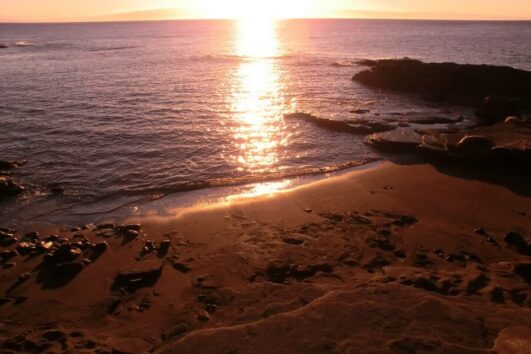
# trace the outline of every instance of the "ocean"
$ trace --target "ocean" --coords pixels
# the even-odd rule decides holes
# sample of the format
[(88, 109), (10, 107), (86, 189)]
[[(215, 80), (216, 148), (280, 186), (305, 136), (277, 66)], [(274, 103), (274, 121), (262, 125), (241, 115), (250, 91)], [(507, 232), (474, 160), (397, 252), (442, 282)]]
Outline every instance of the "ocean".
[[(27, 222), (77, 222), (141, 212), (144, 205), (171, 196), (172, 204), (160, 203), (156, 212), (172, 214), (181, 205), (189, 205), (211, 193), (216, 196), (253, 191), (271, 191), (289, 187), (308, 174), (331, 171), (379, 157), (378, 153), (363, 144), (363, 137), (323, 130), (306, 122), (283, 119), (283, 113), (306, 112), (325, 118), (350, 121), (360, 118), (383, 119), (387, 114), (408, 113), (435, 115), (449, 110), (454, 114), (472, 115), (464, 108), (435, 106), (412, 98), (369, 89), (351, 81), (351, 77), (364, 68), (357, 61), (366, 59), (409, 57), (429, 61), (506, 65), (531, 71), (531, 22), (479, 22), (367, 20), (287, 20), (275, 21), (176, 21), (121, 23), (55, 24), (0, 24), (0, 43), (8, 47), (0, 50), (0, 159), (27, 160), (26, 164), (12, 174), (28, 188), (21, 198), (4, 201), (0, 204), (0, 225)], [(358, 108), (369, 109), (370, 113), (362, 115), (350, 112)], [(53, 194), (50, 185), (59, 185), (65, 192)]]

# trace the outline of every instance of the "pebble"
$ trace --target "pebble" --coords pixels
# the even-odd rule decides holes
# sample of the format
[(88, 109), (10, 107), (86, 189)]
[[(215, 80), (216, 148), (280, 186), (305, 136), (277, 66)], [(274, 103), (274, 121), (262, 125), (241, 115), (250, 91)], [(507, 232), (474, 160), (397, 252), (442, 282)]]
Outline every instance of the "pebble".
[(23, 273), (18, 276), (18, 282), (23, 282), (27, 280), (31, 277), (32, 274), (30, 273)]

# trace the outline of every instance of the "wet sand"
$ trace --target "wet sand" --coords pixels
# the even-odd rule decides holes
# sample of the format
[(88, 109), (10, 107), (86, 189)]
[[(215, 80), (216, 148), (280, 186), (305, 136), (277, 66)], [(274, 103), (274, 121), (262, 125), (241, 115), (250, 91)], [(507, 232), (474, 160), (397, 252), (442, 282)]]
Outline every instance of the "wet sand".
[[(444, 353), (531, 353), (531, 262), (528, 243), (531, 236), (531, 202), (527, 177), (477, 170), (471, 173), (424, 164), (403, 165), (387, 162), (372, 168), (347, 174), (269, 196), (236, 200), (226, 204), (192, 209), (175, 219), (154, 217), (126, 221), (126, 224), (142, 224), (140, 232), (126, 228), (57, 230), (53, 227), (39, 227), (40, 240), (53, 233), (82, 243), (109, 243), (96, 251), (92, 245), (74, 261), (87, 258), (76, 276), (59, 275), (43, 261), (43, 256), (17, 256), (4, 263), (0, 278), (3, 294), (0, 309), (0, 341), (3, 352), (136, 353)], [(5, 263), (17, 263), (10, 268), (6, 270)]]

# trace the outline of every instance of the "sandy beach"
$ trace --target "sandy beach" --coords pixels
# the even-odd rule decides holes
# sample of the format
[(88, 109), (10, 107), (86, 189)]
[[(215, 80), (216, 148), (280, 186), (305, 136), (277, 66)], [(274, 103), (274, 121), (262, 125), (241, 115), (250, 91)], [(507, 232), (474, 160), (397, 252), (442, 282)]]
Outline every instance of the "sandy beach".
[[(93, 246), (78, 257), (79, 269), (63, 269), (61, 280), (47, 268), (44, 256), (15, 257), (3, 262), (0, 283), (2, 287), (0, 337), (2, 352), (137, 353), (372, 353), (528, 353), (531, 346), (531, 287), (528, 237), (531, 232), (529, 186), (526, 177), (484, 170), (473, 173), (421, 163), (401, 164), (388, 162), (272, 195), (239, 199), (218, 205), (194, 208), (175, 218), (155, 217), (124, 221), (125, 227), (105, 225), (76, 228), (37, 227), (39, 239), (55, 235)], [(19, 239), (23, 230), (12, 230)]]

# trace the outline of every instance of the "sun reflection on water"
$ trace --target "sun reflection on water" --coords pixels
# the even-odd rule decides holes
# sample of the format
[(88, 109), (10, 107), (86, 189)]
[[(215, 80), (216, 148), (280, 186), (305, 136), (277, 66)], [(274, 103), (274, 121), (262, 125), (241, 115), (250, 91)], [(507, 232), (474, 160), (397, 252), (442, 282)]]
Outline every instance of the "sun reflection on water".
[(278, 40), (275, 20), (255, 19), (238, 21), (235, 51), (241, 61), (234, 75), (232, 83), (232, 93), (230, 100), (232, 115), (234, 122), (232, 132), (234, 142), (239, 153), (231, 158), (239, 171), (247, 172), (251, 174), (277, 171), (273, 168), (278, 164), (282, 147), (288, 144), (289, 134), (285, 130), (282, 114), (286, 106), (283, 94), (283, 85), (280, 79), (280, 72), (278, 60)]

